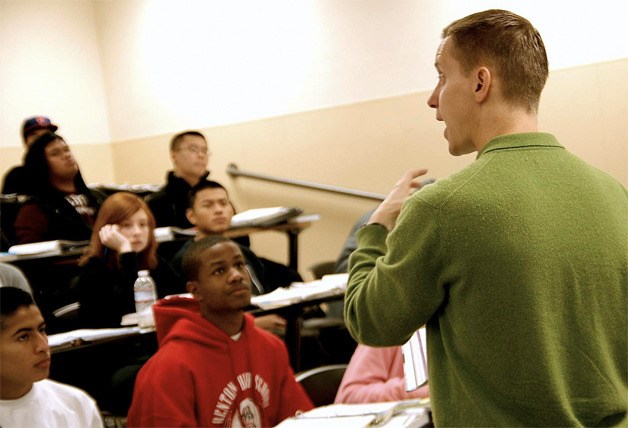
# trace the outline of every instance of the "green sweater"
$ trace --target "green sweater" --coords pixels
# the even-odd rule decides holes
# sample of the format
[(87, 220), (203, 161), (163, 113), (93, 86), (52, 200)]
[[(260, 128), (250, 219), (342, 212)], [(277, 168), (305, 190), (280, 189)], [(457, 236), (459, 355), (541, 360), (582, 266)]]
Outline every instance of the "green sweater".
[(570, 154), (549, 134), (533, 133), (501, 136), (489, 142), (470, 166), (415, 193), (405, 204), (391, 234), (378, 226), (367, 226), (357, 233), (358, 248), (350, 258), (350, 274), (345, 303), (345, 317), (351, 333), (359, 342), (374, 346), (402, 345), (418, 327), (427, 323), (428, 361), (432, 407), (436, 426), (591, 426), (627, 424), (628, 392), (627, 301), (628, 273), (628, 193), (615, 179)]

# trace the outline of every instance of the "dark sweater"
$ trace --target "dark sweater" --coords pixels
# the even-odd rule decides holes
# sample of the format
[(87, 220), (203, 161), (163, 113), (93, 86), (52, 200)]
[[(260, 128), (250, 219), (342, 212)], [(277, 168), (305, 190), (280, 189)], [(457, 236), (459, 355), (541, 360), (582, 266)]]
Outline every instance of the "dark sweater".
[[(77, 278), (77, 286), (80, 304), (79, 315), (80, 328), (95, 328), (120, 327), (121, 317), (126, 314), (135, 312), (134, 295), (133, 285), (138, 275), (139, 268), (136, 253), (131, 252), (122, 254), (120, 258), (120, 267), (117, 271), (110, 269), (103, 258), (92, 257), (82, 269)], [(186, 292), (183, 284), (179, 277), (163, 259), (159, 259), (159, 265), (149, 273), (156, 284), (158, 298), (162, 298), (167, 295), (178, 294)]]
[[(57, 191), (46, 195), (32, 196), (23, 204), (18, 212), (14, 226), (16, 242), (20, 244), (60, 239), (77, 241), (90, 239), (93, 225), (99, 208), (106, 198), (105, 194), (88, 188), (86, 192), (75, 197), (85, 197), (87, 204), (75, 208), (66, 198), (66, 194)], [(86, 212), (78, 213), (77, 208)]]
[[(146, 197), (146, 201), (154, 215), (157, 223), (157, 227), (174, 226), (182, 228), (190, 228), (194, 226), (188, 220), (185, 214), (188, 204), (188, 194), (192, 187), (188, 182), (181, 178), (174, 175), (174, 171), (169, 171), (166, 178), (166, 184), (161, 190)], [(209, 175), (208, 171), (199, 181), (204, 179)]]

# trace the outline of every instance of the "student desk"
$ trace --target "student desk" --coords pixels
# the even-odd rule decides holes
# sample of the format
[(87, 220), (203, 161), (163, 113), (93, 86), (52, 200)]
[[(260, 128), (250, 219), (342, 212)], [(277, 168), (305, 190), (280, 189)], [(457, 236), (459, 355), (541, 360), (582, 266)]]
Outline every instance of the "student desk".
[[(62, 345), (51, 348), (51, 365), (49, 378), (61, 382), (73, 385), (84, 390), (92, 396), (97, 402), (101, 411), (108, 411), (114, 414), (126, 414), (130, 403), (135, 375), (143, 363), (157, 351), (157, 338), (154, 330), (141, 330), (136, 332), (117, 337), (102, 338), (87, 342), (76, 341), (69, 345)], [(120, 378), (120, 374), (129, 369), (131, 374), (125, 375)], [(112, 381), (117, 372), (116, 378), (123, 379), (117, 382)]]
[(327, 302), (343, 300), (346, 287), (346, 274), (330, 275), (328, 280), (319, 280), (308, 283), (294, 284), (287, 289), (278, 289), (270, 293), (252, 298), (252, 304), (258, 303), (263, 308), (253, 308), (248, 311), (253, 315), (258, 316), (275, 313), (285, 318), (287, 322), (286, 330), (284, 338), (290, 355), (291, 364), (295, 372), (301, 371), (301, 325), (305, 308), (315, 306)]
[(264, 227), (248, 227), (232, 229), (225, 232), (225, 236), (231, 238), (235, 238), (261, 232), (272, 231), (286, 233), (288, 240), (288, 267), (298, 272), (298, 237), (301, 232), (311, 226), (312, 222), (310, 221), (297, 221), (295, 222), (288, 222), (272, 226)]
[[(137, 371), (141, 364), (157, 351), (158, 347), (155, 330), (134, 328), (119, 328), (120, 335), (89, 339), (87, 335), (81, 335), (76, 331), (63, 334), (78, 333), (73, 336), (88, 338), (87, 340), (75, 340), (69, 343), (64, 342), (51, 348), (52, 359), (50, 375), (51, 379), (77, 386), (85, 390), (96, 399), (102, 410), (112, 411), (115, 415), (117, 410), (130, 402), (131, 385), (127, 383), (118, 394), (112, 397), (111, 387), (112, 376), (121, 369), (135, 365)], [(279, 313), (287, 319), (288, 323), (285, 339), (294, 373), (300, 371), (301, 317), (305, 307), (343, 298), (344, 292), (335, 291), (323, 296), (319, 294), (312, 298), (270, 309), (249, 308), (248, 312), (254, 315), (261, 315), (271, 313)], [(102, 329), (108, 332), (115, 329)], [(52, 338), (51, 343), (56, 343)]]

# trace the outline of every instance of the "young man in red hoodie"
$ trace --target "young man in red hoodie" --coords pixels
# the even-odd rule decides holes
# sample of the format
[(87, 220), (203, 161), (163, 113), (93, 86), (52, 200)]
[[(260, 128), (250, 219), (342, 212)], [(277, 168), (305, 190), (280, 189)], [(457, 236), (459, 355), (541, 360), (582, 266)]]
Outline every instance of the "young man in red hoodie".
[(147, 427), (162, 426), (273, 426), (300, 411), (307, 411), (314, 406), (301, 386), (295, 380), (285, 345), (279, 338), (255, 327), (251, 316), (242, 312), (250, 303), (250, 280), (242, 253), (237, 244), (225, 237), (210, 236), (194, 242), (183, 257), (182, 268), (187, 280), (187, 290), (194, 298), (176, 297), (159, 301), (154, 308), (160, 350), (143, 366), (137, 377), (132, 404), (129, 411), (127, 425)]

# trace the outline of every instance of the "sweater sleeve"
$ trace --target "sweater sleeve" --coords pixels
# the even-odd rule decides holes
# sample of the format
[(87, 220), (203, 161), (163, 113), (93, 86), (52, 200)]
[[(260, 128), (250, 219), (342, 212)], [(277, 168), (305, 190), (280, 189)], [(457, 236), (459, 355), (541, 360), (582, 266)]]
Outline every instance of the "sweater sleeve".
[(168, 352), (155, 354), (145, 365), (138, 374), (135, 385), (132, 403), (129, 410), (127, 421), (127, 427), (192, 427), (199, 426), (200, 422), (197, 418), (195, 391), (198, 387), (194, 382), (193, 377), (185, 365), (181, 364), (180, 356), (170, 356)]
[(124, 314), (134, 312), (133, 284), (137, 276), (137, 262), (135, 253), (124, 253), (120, 258), (120, 271), (114, 271), (108, 268), (103, 260), (97, 257), (91, 258), (81, 270), (77, 279), (77, 287), (80, 301), (79, 316), (82, 327), (98, 328), (119, 327), (121, 318)]
[(401, 347), (373, 348), (362, 345), (358, 345), (346, 371), (336, 397), (335, 403), (361, 403), (395, 401), (416, 398), (422, 398), (429, 395), (427, 387), (411, 392), (406, 392), (403, 371), (401, 351)]
[(286, 419), (293, 416), (298, 412), (304, 412), (310, 410), (314, 407), (309, 397), (301, 385), (296, 381), (294, 373), (290, 365), (287, 349), (281, 342), (281, 358), (277, 358), (275, 364), (279, 367), (284, 367), (284, 373), (281, 385), (281, 391), (278, 411), (277, 420), (273, 421), (273, 426)]
[(415, 193), (405, 204), (393, 230), (388, 235), (384, 228), (374, 225), (365, 226), (357, 233), (358, 249), (351, 255), (349, 279), (345, 297), (344, 314), (348, 329), (353, 337), (360, 343), (372, 346), (395, 346), (404, 344), (416, 330), (430, 319), (445, 299), (446, 290), (444, 286), (448, 280), (444, 275), (445, 270), (455, 272), (457, 267), (448, 265), (441, 243), (440, 215), (438, 209), (420, 200)]
[(47, 240), (47, 233), (49, 221), (48, 218), (42, 209), (36, 203), (26, 203), (19, 209), (14, 225), (14, 230), (17, 244), (21, 244), (45, 241)]

